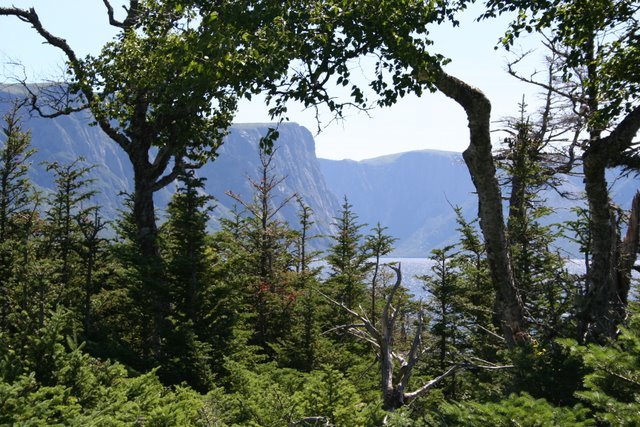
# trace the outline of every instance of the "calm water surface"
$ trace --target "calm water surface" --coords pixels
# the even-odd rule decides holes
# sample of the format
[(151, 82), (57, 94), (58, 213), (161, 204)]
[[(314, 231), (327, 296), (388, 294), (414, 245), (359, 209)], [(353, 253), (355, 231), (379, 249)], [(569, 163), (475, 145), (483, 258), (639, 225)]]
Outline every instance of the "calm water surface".
[[(403, 285), (413, 294), (415, 298), (423, 298), (426, 294), (423, 285), (424, 282), (419, 277), (432, 274), (431, 269), (435, 262), (427, 258), (384, 258), (381, 260), (383, 264), (400, 264), (402, 273)], [(584, 264), (583, 260), (577, 259), (569, 259), (567, 262), (567, 267), (570, 273), (575, 274), (580, 274), (584, 273)], [(396, 279), (395, 274), (392, 270), (387, 268), (383, 270), (383, 280), (386, 285), (390, 285), (394, 284)], [(323, 270), (323, 276), (326, 277), (329, 273), (326, 267), (326, 263), (322, 262)]]

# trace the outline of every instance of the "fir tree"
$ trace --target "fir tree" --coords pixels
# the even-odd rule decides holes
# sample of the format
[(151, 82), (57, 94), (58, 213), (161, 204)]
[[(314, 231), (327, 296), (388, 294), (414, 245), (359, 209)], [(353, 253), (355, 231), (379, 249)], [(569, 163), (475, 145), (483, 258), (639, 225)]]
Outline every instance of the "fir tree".
[(22, 130), (19, 114), (19, 105), (15, 103), (13, 107), (4, 117), (4, 123), (2, 127), (3, 142), (0, 146), (0, 329), (6, 328), (12, 304), (9, 289), (10, 283), (14, 274), (14, 265), (21, 257), (15, 245), (19, 242), (23, 242), (26, 231), (24, 228), (27, 224), (33, 210), (34, 201), (31, 184), (27, 176), (30, 158), (35, 152), (30, 146), (30, 134)]
[(191, 170), (179, 178), (180, 186), (174, 195), (167, 209), (169, 217), (162, 231), (165, 254), (170, 292), (172, 329), (164, 347), (169, 359), (160, 372), (165, 381), (176, 384), (184, 381), (200, 390), (206, 390), (212, 379), (210, 364), (210, 346), (199, 335), (202, 320), (203, 296), (207, 294), (209, 263), (210, 259), (207, 255), (206, 232), (211, 207), (208, 205), (212, 197), (202, 193), (204, 179), (197, 178)]
[(295, 238), (295, 233), (284, 223), (278, 219), (278, 214), (296, 195), (289, 195), (277, 201), (275, 191), (285, 178), (275, 175), (273, 163), (277, 150), (268, 151), (261, 149), (259, 154), (260, 166), (257, 179), (248, 179), (254, 192), (252, 201), (248, 201), (231, 192), (226, 193), (243, 206), (248, 214), (244, 223), (242, 239), (246, 249), (256, 261), (254, 266), (251, 270), (252, 282), (247, 285), (251, 287), (252, 304), (256, 311), (255, 328), (255, 343), (267, 350), (268, 344), (286, 336), (291, 325), (291, 311), (296, 301), (295, 280), (290, 272), (294, 267), (295, 261), (291, 251)]
[(82, 294), (86, 289), (86, 284), (82, 284), (85, 278), (81, 273), (81, 261), (78, 256), (84, 236), (80, 227), (83, 220), (90, 216), (96, 207), (87, 205), (96, 192), (88, 188), (93, 180), (86, 177), (93, 167), (81, 166), (84, 159), (80, 158), (68, 164), (61, 164), (56, 162), (47, 164), (47, 170), (53, 172), (56, 185), (54, 193), (49, 197), (46, 221), (47, 225), (46, 250), (49, 258), (53, 259), (57, 263), (55, 280), (60, 284), (61, 290), (60, 301), (70, 308), (74, 307), (79, 318), (83, 299)]
[(334, 243), (330, 248), (326, 259), (331, 270), (328, 285), (332, 287), (331, 294), (348, 308), (354, 308), (364, 298), (364, 277), (368, 267), (366, 263), (367, 255), (362, 245), (363, 236), (360, 230), (366, 225), (357, 223), (358, 217), (352, 210), (352, 206), (345, 196), (343, 204), (333, 225), (337, 228), (337, 232), (333, 237)]

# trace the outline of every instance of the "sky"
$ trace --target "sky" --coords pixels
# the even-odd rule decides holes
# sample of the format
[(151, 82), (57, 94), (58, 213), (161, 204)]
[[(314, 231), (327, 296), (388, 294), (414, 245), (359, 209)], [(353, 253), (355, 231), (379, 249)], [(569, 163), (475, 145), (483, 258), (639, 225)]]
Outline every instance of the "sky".
[[(288, 117), (312, 131), (315, 135), (317, 156), (322, 158), (359, 160), (405, 151), (428, 149), (463, 151), (468, 144), (468, 131), (465, 113), (456, 103), (440, 94), (425, 93), (422, 97), (407, 96), (391, 107), (376, 109), (367, 114), (356, 111), (346, 111), (345, 120), (330, 122), (329, 117), (322, 117), (320, 134), (314, 113), (295, 104), (290, 106)], [(515, 115), (524, 95), (532, 113), (538, 101), (535, 89), (508, 75), (505, 70), (510, 54), (501, 48), (494, 49), (508, 23), (507, 19), (476, 22), (475, 18), (481, 9), (474, 7), (460, 17), (460, 26), (453, 29), (450, 25), (435, 27), (431, 30), (434, 52), (443, 54), (452, 60), (445, 69), (451, 74), (481, 89), (492, 102), (492, 117), (498, 130), (501, 118)], [(115, 30), (109, 26), (103, 0), (0, 0), (0, 6), (35, 7), (45, 27), (53, 34), (65, 38), (79, 55), (98, 53), (102, 45), (113, 37)], [(0, 17), (0, 83), (10, 82), (11, 76), (25, 74), (30, 81), (55, 80), (62, 72), (65, 57), (55, 48), (45, 44), (30, 26), (13, 17)], [(270, 122), (263, 101), (255, 98), (252, 102), (242, 101), (235, 122)], [(530, 71), (543, 65), (541, 60), (534, 59), (528, 65)], [(531, 49), (535, 42), (523, 38), (521, 49)], [(496, 132), (493, 143), (498, 144), (500, 137)]]

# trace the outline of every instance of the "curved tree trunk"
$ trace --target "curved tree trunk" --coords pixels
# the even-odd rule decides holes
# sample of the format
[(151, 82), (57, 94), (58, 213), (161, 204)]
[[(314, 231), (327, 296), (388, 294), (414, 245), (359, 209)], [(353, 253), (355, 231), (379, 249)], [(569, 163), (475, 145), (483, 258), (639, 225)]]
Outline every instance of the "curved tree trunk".
[(640, 128), (640, 105), (627, 114), (606, 137), (600, 137), (599, 132), (593, 132), (591, 140), (583, 156), (583, 168), (585, 176), (585, 189), (590, 215), (590, 228), (592, 239), (592, 259), (587, 276), (587, 292), (581, 303), (578, 324), (578, 340), (601, 343), (616, 337), (619, 325), (626, 319), (627, 300), (630, 284), (630, 276), (638, 250), (638, 215), (640, 215), (640, 196), (636, 195), (633, 201), (628, 230), (625, 239), (621, 243), (618, 228), (618, 220), (611, 206), (605, 172), (607, 167), (624, 166), (639, 168), (636, 163), (626, 163), (630, 160), (624, 153), (631, 148), (635, 137)]
[(592, 235), (592, 260), (587, 277), (587, 292), (581, 303), (578, 327), (578, 339), (584, 342), (602, 342), (616, 337), (619, 325), (625, 321), (631, 278), (631, 273), (638, 249), (638, 215), (640, 215), (640, 193), (637, 193), (633, 200), (628, 229), (625, 239), (621, 242), (618, 227), (618, 220), (610, 202), (605, 172), (608, 160), (602, 144), (593, 144), (583, 157), (586, 196), (588, 201), (591, 222), (590, 227)]
[(463, 156), (478, 194), (479, 204), (478, 214), (480, 219), (480, 224), (487, 250), (487, 255), (496, 295), (495, 310), (499, 318), (503, 334), (509, 347), (513, 347), (527, 340), (522, 302), (515, 284), (508, 248), (502, 208), (502, 199), (493, 159), (490, 135), (490, 121), (491, 103), (481, 91), (450, 75), (440, 69), (434, 83), (436, 88), (463, 107), (467, 115), (470, 132), (470, 143)]

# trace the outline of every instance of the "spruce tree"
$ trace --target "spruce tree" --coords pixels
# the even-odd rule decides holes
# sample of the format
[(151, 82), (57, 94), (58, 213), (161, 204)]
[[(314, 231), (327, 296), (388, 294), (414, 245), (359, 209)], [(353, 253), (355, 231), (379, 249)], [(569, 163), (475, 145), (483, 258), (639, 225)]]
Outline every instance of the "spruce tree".
[(556, 176), (554, 157), (549, 151), (553, 138), (553, 133), (548, 130), (551, 112), (544, 113), (539, 123), (535, 123), (526, 114), (526, 104), (521, 102), (519, 117), (511, 123), (511, 136), (505, 140), (506, 146), (501, 153), (503, 159), (500, 163), (506, 176), (505, 183), (509, 190), (509, 210), (507, 226), (514, 277), (525, 307), (537, 337), (549, 341), (558, 336), (561, 315), (571, 310), (572, 301), (571, 282), (563, 260), (557, 252), (553, 251), (552, 246), (560, 233), (551, 226), (543, 225), (542, 220), (554, 211), (546, 205), (546, 201), (541, 195), (542, 189), (556, 187), (560, 181)]
[(166, 382), (176, 384), (184, 381), (201, 390), (206, 390), (212, 379), (210, 364), (210, 345), (204, 342), (207, 337), (200, 337), (200, 328), (202, 320), (203, 296), (207, 294), (209, 263), (206, 240), (211, 197), (202, 192), (204, 179), (196, 177), (192, 170), (179, 177), (180, 186), (174, 195), (167, 209), (169, 217), (161, 232), (167, 265), (167, 279), (170, 286), (170, 296), (171, 306), (170, 319), (172, 327), (165, 345), (168, 360), (159, 372)]
[(319, 348), (326, 339), (322, 335), (319, 318), (320, 305), (324, 302), (316, 290), (319, 285), (319, 279), (320, 267), (313, 265), (318, 258), (320, 251), (312, 249), (312, 241), (320, 236), (311, 234), (311, 229), (314, 223), (313, 218), (313, 211), (299, 195), (296, 199), (298, 206), (298, 228), (295, 232), (295, 244), (293, 253), (296, 267), (295, 289), (297, 294), (296, 303), (291, 315), (292, 326), (290, 335), (282, 339), (278, 349), (278, 363), (282, 365), (304, 371), (310, 371), (317, 366), (318, 352)]
[(358, 224), (358, 216), (352, 211), (352, 207), (346, 196), (333, 225), (338, 229), (333, 237), (334, 243), (330, 248), (326, 259), (331, 271), (327, 285), (332, 287), (330, 292), (333, 297), (350, 309), (356, 307), (358, 303), (363, 302), (365, 291), (364, 278), (368, 267), (366, 263), (367, 255), (363, 247), (361, 230), (366, 224)]
[(86, 284), (82, 284), (85, 277), (81, 274), (82, 264), (79, 254), (84, 237), (81, 228), (81, 222), (91, 215), (97, 208), (88, 204), (96, 192), (88, 189), (93, 180), (87, 176), (92, 168), (81, 164), (85, 160), (81, 158), (65, 165), (57, 162), (47, 164), (47, 170), (53, 173), (56, 185), (55, 190), (49, 198), (46, 219), (47, 228), (45, 241), (48, 257), (54, 260), (56, 264), (55, 280), (60, 286), (60, 301), (77, 313), (80, 319), (81, 307), (83, 299), (82, 295), (86, 289)]
[(248, 217), (244, 223), (242, 239), (248, 251), (255, 261), (251, 267), (251, 283), (247, 284), (251, 289), (252, 303), (256, 313), (255, 324), (255, 343), (267, 350), (269, 344), (287, 335), (291, 325), (291, 312), (296, 302), (295, 277), (290, 272), (295, 266), (295, 260), (291, 250), (295, 243), (295, 234), (278, 216), (280, 212), (296, 195), (292, 194), (277, 200), (276, 189), (286, 178), (275, 175), (273, 162), (278, 150), (267, 150), (261, 148), (259, 153), (260, 165), (258, 172), (258, 179), (249, 178), (249, 182), (254, 191), (252, 201), (244, 200), (241, 196), (231, 192), (226, 193), (245, 208)]
[(25, 227), (32, 216), (34, 201), (31, 184), (27, 175), (31, 157), (36, 151), (30, 147), (30, 133), (23, 131), (19, 113), (19, 105), (15, 103), (12, 108), (4, 117), (4, 123), (2, 127), (2, 135), (3, 139), (0, 144), (0, 329), (6, 328), (11, 308), (10, 283), (13, 279), (15, 263), (24, 258), (19, 254), (17, 246), (18, 241), (24, 243)]
[(372, 258), (371, 275), (371, 300), (370, 317), (375, 325), (376, 315), (376, 301), (381, 298), (376, 292), (379, 288), (379, 283), (380, 279), (379, 275), (381, 267), (381, 258), (393, 251), (393, 244), (397, 239), (385, 233), (388, 227), (382, 227), (378, 222), (369, 235), (365, 237), (364, 249), (369, 257)]

